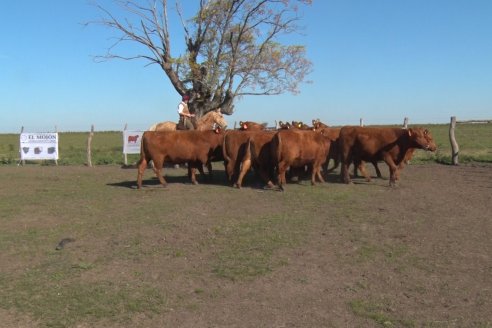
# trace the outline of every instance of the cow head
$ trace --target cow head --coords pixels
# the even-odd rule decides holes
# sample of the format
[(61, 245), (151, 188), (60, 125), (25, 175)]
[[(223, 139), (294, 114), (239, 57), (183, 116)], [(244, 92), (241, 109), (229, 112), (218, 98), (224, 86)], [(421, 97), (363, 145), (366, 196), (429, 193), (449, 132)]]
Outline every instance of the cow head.
[(306, 124), (301, 121), (292, 121), (292, 126), (296, 128), (297, 129), (306, 130), (310, 130), (313, 129)]
[(329, 126), (321, 122), (319, 118), (318, 119), (314, 119), (312, 120), (313, 130), (316, 130), (324, 128), (328, 128)]
[(410, 138), (415, 145), (417, 147), (425, 150), (432, 151), (436, 151), (437, 147), (430, 132), (426, 129), (422, 128), (411, 128), (409, 129), (408, 130), (408, 134)]
[(290, 129), (291, 127), (290, 123), (288, 122), (284, 123), (281, 121), (279, 121), (279, 129)]

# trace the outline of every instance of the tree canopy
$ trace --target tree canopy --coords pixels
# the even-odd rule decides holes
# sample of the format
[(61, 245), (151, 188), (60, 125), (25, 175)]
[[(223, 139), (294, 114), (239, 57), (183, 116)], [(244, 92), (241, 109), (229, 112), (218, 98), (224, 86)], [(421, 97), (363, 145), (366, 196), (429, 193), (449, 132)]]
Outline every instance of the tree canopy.
[[(105, 54), (97, 57), (100, 61), (117, 58), (126, 60), (141, 59), (160, 66), (177, 92), (181, 95), (187, 94), (191, 97), (189, 107), (200, 116), (209, 111), (220, 107), (223, 113), (232, 114), (234, 110), (234, 101), (242, 96), (255, 95), (277, 95), (287, 92), (298, 93), (300, 83), (305, 82), (307, 75), (311, 72), (312, 64), (306, 57), (305, 46), (294, 44), (283, 44), (280, 39), (285, 40), (287, 35), (301, 32), (299, 9), (299, 5), (310, 5), (312, 0), (199, 0), (198, 12), (186, 20), (181, 6), (176, 2), (175, 13), (182, 23), (185, 46), (184, 54), (172, 54), (168, 14), (169, 10), (167, 0), (113, 0), (124, 12), (123, 17), (99, 4), (97, 6), (105, 16), (96, 22), (116, 31), (119, 36)], [(140, 44), (141, 53), (123, 54), (119, 46), (128, 41)]]

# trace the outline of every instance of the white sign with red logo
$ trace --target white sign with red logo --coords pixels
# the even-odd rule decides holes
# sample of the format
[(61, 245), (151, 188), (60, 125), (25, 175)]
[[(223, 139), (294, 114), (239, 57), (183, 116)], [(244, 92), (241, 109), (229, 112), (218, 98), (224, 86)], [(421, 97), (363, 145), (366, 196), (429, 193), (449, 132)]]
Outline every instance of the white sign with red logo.
[(20, 133), (20, 154), (22, 160), (58, 160), (58, 133)]
[(140, 152), (141, 139), (144, 132), (145, 131), (132, 131), (124, 130), (123, 133), (123, 153), (126, 154), (139, 154)]

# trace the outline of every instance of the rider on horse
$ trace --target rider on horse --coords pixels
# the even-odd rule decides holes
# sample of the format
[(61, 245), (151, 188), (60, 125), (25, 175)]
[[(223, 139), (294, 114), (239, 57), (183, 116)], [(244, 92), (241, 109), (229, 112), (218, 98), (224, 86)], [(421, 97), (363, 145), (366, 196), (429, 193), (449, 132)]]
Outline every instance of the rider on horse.
[(180, 130), (194, 130), (195, 128), (193, 123), (192, 120), (195, 116), (195, 114), (190, 113), (188, 106), (189, 97), (190, 96), (186, 94), (182, 96), (182, 101), (179, 103), (178, 108), (179, 120), (178, 124), (176, 128)]

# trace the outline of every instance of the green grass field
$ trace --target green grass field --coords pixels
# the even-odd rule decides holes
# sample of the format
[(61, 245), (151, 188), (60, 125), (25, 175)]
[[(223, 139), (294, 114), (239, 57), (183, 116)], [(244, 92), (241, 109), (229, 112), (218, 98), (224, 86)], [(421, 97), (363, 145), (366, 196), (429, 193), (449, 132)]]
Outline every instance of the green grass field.
[[(459, 159), (460, 163), (477, 162), (492, 162), (492, 124), (458, 124), (456, 130), (456, 138), (460, 148)], [(124, 159), (122, 151), (123, 145), (122, 131), (107, 131), (105, 132), (95, 132), (92, 143), (92, 165), (98, 165), (115, 164), (120, 165), (124, 163)], [(89, 133), (77, 132), (59, 133), (59, 165), (83, 165), (87, 163), (86, 147)], [(421, 152), (417, 152), (413, 159), (414, 163), (427, 162), (451, 163), (451, 148), (449, 140), (449, 124), (424, 125), (431, 131), (439, 149), (435, 154)], [(19, 134), (0, 134), (0, 165), (12, 165), (19, 162)], [(139, 155), (128, 155), (128, 163), (135, 163), (138, 159)], [(42, 164), (52, 164), (51, 160)]]

